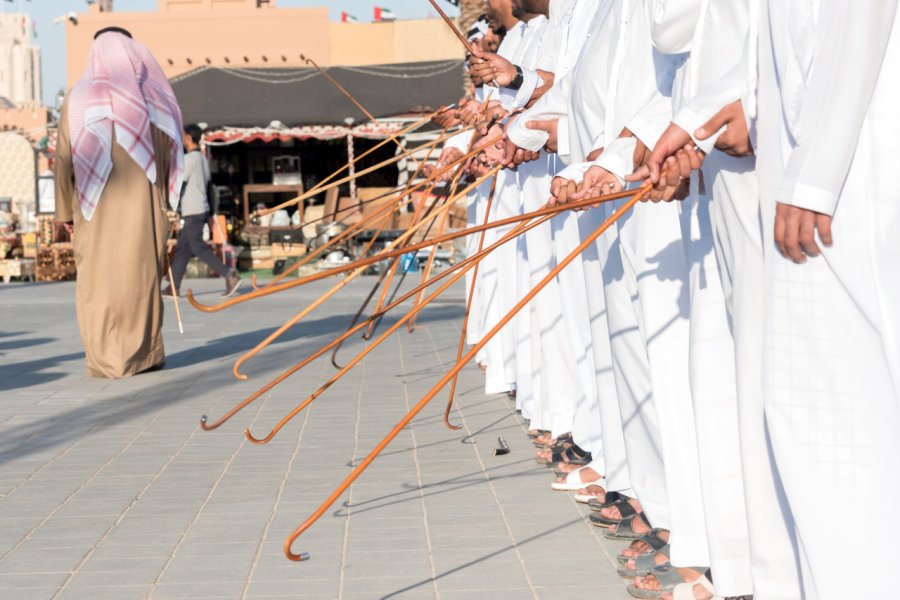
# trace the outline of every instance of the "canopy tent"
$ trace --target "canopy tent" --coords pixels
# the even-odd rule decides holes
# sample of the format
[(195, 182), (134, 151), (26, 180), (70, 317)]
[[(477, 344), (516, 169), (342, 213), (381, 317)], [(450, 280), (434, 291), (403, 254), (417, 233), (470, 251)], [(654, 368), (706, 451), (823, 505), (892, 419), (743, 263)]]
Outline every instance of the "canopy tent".
[[(280, 129), (316, 125), (341, 125), (349, 117), (361, 124), (369, 119), (315, 69), (266, 69), (201, 67), (171, 80), (186, 122), (206, 122), (211, 130), (230, 128)], [(359, 67), (335, 67), (327, 69), (328, 74), (348, 90), (377, 118), (381, 118), (414, 112), (426, 112), (457, 101), (462, 93), (463, 61), (454, 60)]]

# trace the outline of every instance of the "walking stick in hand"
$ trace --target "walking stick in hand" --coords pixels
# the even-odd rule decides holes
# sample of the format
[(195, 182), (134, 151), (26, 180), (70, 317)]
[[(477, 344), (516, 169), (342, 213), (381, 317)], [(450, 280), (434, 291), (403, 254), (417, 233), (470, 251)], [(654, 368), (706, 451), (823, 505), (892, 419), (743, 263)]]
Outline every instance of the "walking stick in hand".
[(184, 333), (182, 317), (179, 304), (179, 293), (174, 280), (171, 265), (168, 265), (168, 274), (174, 298), (174, 305), (180, 334)]
[(293, 561), (303, 561), (309, 558), (309, 553), (295, 553), (292, 549), (294, 541), (317, 521), (367, 468), (384, 449), (439, 392), (499, 331), (551, 281), (602, 234), (616, 223), (619, 218), (628, 211), (650, 191), (651, 187), (647, 185), (632, 191), (633, 197), (628, 201), (560, 262), (536, 285), (462, 358), (391, 430), (312, 514), (291, 533), (285, 541), (283, 548), (286, 557)]

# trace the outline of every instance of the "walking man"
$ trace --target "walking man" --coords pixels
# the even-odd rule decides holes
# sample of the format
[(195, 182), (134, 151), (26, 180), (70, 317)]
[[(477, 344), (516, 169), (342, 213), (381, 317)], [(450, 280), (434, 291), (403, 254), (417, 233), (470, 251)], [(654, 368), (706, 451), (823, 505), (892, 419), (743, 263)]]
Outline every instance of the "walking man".
[(181, 293), (181, 284), (188, 262), (193, 255), (199, 258), (226, 280), (226, 288), (223, 296), (232, 296), (240, 286), (241, 280), (235, 269), (229, 270), (225, 264), (215, 256), (207, 244), (202, 238), (203, 226), (208, 220), (209, 207), (207, 195), (210, 173), (208, 161), (200, 151), (199, 144), (202, 134), (201, 128), (193, 123), (184, 127), (183, 139), (185, 151), (185, 164), (184, 183), (181, 196), (181, 213), (183, 220), (183, 226), (179, 234), (176, 250), (172, 266), (172, 275), (174, 279), (162, 292), (163, 296), (173, 296)]

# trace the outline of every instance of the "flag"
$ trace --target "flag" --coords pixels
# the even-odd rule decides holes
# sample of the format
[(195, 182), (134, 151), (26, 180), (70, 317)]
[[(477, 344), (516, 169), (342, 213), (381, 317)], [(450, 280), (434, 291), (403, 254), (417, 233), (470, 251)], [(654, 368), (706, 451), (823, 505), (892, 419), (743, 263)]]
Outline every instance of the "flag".
[(357, 18), (355, 16), (351, 15), (346, 12), (342, 11), (341, 14), (341, 22), (348, 23), (355, 23), (357, 22)]
[(376, 6), (374, 8), (374, 21), (378, 22), (385, 21), (391, 21), (396, 20), (396, 16), (390, 9), (382, 7)]

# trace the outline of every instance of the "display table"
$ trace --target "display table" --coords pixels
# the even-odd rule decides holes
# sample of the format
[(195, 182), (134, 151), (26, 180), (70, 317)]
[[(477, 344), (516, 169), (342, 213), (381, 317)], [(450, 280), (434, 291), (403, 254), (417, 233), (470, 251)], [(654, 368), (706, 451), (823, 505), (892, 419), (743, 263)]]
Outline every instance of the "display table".
[(2, 277), (4, 284), (8, 284), (13, 277), (24, 279), (29, 279), (34, 281), (35, 277), (35, 259), (12, 259), (0, 260), (0, 277)]

